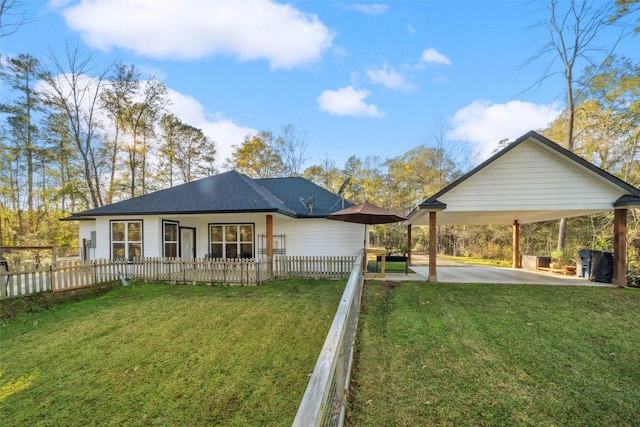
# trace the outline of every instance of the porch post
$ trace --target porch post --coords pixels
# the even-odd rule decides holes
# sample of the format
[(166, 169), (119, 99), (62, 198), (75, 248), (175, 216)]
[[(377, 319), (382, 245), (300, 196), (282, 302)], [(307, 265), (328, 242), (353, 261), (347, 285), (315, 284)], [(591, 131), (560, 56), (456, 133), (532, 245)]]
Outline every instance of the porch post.
[(512, 227), (513, 237), (512, 251), (513, 249), (512, 258), (512, 268), (521, 268), (520, 257), (520, 224), (515, 219)]
[(613, 276), (612, 283), (620, 287), (625, 287), (627, 284), (626, 274), (627, 270), (627, 240), (626, 236), (627, 232), (627, 209), (614, 209), (614, 227), (613, 244), (614, 248), (613, 263)]
[(437, 283), (436, 262), (436, 243), (437, 239), (436, 232), (436, 212), (432, 210), (429, 214), (429, 278), (429, 282)]
[(412, 239), (411, 233), (412, 231), (412, 227), (410, 223), (408, 226), (407, 224), (407, 263), (410, 267), (411, 263), (411, 259)]
[(266, 215), (266, 254), (269, 259), (269, 269), (272, 274), (273, 271), (273, 215)]

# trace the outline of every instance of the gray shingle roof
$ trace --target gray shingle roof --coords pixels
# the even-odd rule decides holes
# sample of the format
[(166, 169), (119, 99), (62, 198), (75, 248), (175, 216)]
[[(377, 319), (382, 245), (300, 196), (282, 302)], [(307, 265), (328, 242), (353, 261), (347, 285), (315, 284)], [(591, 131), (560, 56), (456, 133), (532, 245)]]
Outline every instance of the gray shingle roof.
[[(330, 213), (342, 208), (341, 198), (303, 178), (298, 177), (262, 179), (252, 179), (236, 171), (230, 171), (213, 176), (101, 207), (74, 214), (67, 220), (80, 220), (87, 217), (118, 215), (181, 214), (210, 213), (273, 212), (293, 217), (325, 217)], [(310, 197), (314, 198), (313, 209), (310, 213), (300, 198), (306, 202)], [(346, 207), (351, 203), (345, 202)]]
[[(352, 203), (340, 198), (335, 194), (321, 187), (302, 177), (290, 177), (286, 178), (273, 178), (255, 179), (256, 183), (263, 187), (270, 192), (280, 200), (290, 209), (295, 210), (297, 217), (324, 217), (345, 207), (352, 206)], [(313, 197), (312, 209), (308, 210), (306, 206), (306, 202)]]

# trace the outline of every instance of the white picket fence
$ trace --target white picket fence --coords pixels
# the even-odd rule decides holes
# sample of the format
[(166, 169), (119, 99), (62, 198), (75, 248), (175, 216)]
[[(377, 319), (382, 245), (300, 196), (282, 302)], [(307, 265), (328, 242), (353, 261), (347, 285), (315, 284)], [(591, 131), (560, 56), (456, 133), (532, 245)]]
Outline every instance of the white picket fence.
[(325, 256), (321, 257), (315, 256), (290, 256), (282, 255), (274, 257), (274, 277), (285, 277), (318, 278), (345, 278), (349, 276), (357, 256)]
[[(116, 279), (118, 274), (109, 274), (108, 267), (113, 267), (112, 263), (91, 263), (69, 262), (59, 262), (54, 265), (28, 264), (11, 264), (8, 271), (4, 266), (0, 267), (0, 297), (15, 297), (40, 293), (50, 291), (58, 291), (81, 288)], [(97, 276), (102, 279), (97, 280)]]
[(260, 259), (201, 259), (185, 260), (178, 258), (143, 258), (132, 261), (110, 260), (97, 260), (86, 262), (74, 261), (60, 262), (50, 265), (28, 264), (10, 264), (8, 271), (0, 266), (0, 298), (24, 296), (50, 291), (60, 291), (83, 288), (110, 281), (135, 279), (149, 281), (176, 283), (196, 283), (238, 285), (254, 285), (271, 279), (273, 275), (269, 259), (265, 257)]
[(256, 259), (193, 259), (189, 260), (178, 258), (139, 258), (132, 261), (115, 260), (71, 261), (64, 262), (60, 261), (50, 265), (30, 264), (10, 264), (8, 271), (0, 265), (0, 298), (30, 295), (48, 291), (61, 291), (82, 288), (123, 278), (148, 281), (193, 284), (197, 283), (235, 285), (254, 285), (270, 280), (274, 277), (328, 278), (335, 279), (349, 276), (356, 256), (317, 257), (305, 256), (275, 256), (272, 263), (268, 257)]

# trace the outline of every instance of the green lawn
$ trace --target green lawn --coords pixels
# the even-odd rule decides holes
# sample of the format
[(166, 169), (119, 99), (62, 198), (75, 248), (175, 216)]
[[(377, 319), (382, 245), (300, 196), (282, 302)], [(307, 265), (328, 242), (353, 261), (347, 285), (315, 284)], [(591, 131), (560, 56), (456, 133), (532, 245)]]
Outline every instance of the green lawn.
[[(390, 273), (405, 273), (406, 263), (402, 262), (390, 261), (392, 262), (385, 262), (385, 272)], [(367, 272), (379, 272), (381, 268), (381, 263), (377, 263), (374, 261), (368, 261)], [(411, 268), (409, 267), (407, 272), (412, 272)]]
[(20, 314), (13, 320), (0, 324), (0, 426), (112, 426), (291, 425), (344, 288), (344, 283), (319, 280), (297, 281), (273, 281), (256, 287), (183, 286), (138, 284), (118, 288), (101, 297), (57, 306), (50, 310)]
[(444, 255), (443, 254), (442, 258), (447, 260), (460, 262), (465, 264), (480, 265), (487, 265), (501, 267), (512, 267), (512, 260), (487, 259), (483, 258), (458, 256)]
[(372, 282), (366, 285), (357, 348), (357, 363), (353, 371), (349, 421), (351, 426), (593, 426), (638, 426), (640, 421), (640, 292), (635, 289), (486, 285), (466, 285), (407, 283), (399, 285)]

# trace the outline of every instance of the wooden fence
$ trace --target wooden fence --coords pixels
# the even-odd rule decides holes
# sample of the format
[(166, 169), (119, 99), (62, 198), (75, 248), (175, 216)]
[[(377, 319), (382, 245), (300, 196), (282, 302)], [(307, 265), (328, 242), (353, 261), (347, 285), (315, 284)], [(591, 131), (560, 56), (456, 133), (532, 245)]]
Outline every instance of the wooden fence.
[(338, 308), (308, 384), (292, 425), (294, 427), (343, 426), (351, 371), (353, 362), (354, 350), (363, 286), (362, 256), (358, 256), (351, 264), (350, 275)]
[(158, 281), (174, 283), (190, 283), (255, 285), (272, 278), (271, 266), (268, 257), (257, 259), (196, 259), (186, 260), (179, 258), (147, 258), (135, 260), (127, 265), (127, 277), (149, 281)]
[(331, 256), (327, 257), (305, 256), (283, 256), (274, 256), (274, 277), (281, 277), (323, 278), (345, 278), (349, 276), (357, 256)]
[(28, 295), (49, 291), (62, 291), (86, 287), (123, 278), (150, 281), (176, 283), (194, 283), (236, 285), (255, 285), (276, 277), (329, 278), (344, 278), (350, 275), (356, 256), (307, 257), (276, 256), (272, 264), (267, 257), (256, 259), (197, 259), (187, 260), (179, 258), (138, 258), (133, 261), (105, 260), (57, 262), (51, 265), (29, 264), (21, 264), (7, 265), (8, 270), (0, 265), (0, 298)]
[(50, 291), (60, 291), (81, 288), (117, 279), (117, 265), (122, 263), (115, 262), (99, 261), (92, 263), (85, 263), (74, 261), (61, 262), (51, 265), (45, 265), (29, 263), (3, 264), (0, 268), (0, 297), (14, 297), (35, 294)]

